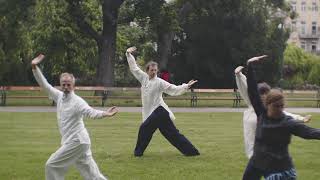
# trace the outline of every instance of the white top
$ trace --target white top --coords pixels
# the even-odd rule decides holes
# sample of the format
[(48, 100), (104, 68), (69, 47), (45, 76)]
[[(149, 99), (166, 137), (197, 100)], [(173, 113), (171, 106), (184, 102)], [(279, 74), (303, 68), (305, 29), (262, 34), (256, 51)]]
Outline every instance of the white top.
[[(244, 76), (241, 72), (237, 74), (235, 74), (236, 78), (236, 83), (241, 96), (248, 107), (249, 108), (244, 111), (243, 118), (244, 138), (245, 147), (245, 151), (248, 158), (249, 158), (253, 155), (253, 151), (255, 138), (255, 134), (257, 123), (257, 117), (251, 104), (248, 94), (247, 87), (247, 82), (245, 74)], [(284, 111), (285, 114), (290, 116), (297, 120), (302, 121), (303, 121), (304, 117), (299, 115), (294, 114)]]
[(90, 139), (87, 131), (84, 125), (83, 116), (94, 118), (102, 118), (104, 111), (96, 110), (90, 107), (82, 98), (78, 96), (73, 92), (70, 92), (67, 96), (61, 91), (55, 88), (50, 85), (42, 74), (39, 68), (37, 66), (33, 71), (34, 76), (39, 85), (48, 93), (50, 99), (54, 100), (57, 105), (57, 113), (58, 127), (62, 138), (61, 140), (61, 144), (67, 144), (71, 142), (79, 142), (82, 144), (91, 144)]
[(142, 108), (142, 120), (145, 121), (157, 107), (161, 106), (165, 108), (169, 113), (170, 118), (173, 120), (175, 119), (174, 115), (164, 101), (162, 95), (164, 93), (168, 94), (172, 96), (177, 96), (187, 92), (188, 88), (188, 84), (184, 84), (177, 86), (173, 84), (171, 84), (160, 78), (156, 77), (149, 79), (149, 78), (148, 74), (141, 70), (137, 65), (135, 59), (132, 54), (128, 53), (126, 53), (127, 59), (129, 66), (130, 70), (136, 79), (140, 82), (141, 86)]

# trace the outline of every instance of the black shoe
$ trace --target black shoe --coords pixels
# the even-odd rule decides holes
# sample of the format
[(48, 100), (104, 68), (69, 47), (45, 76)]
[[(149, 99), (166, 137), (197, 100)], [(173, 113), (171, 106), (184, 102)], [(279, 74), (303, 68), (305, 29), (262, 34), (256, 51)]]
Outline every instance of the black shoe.
[(140, 154), (134, 153), (134, 156), (137, 157), (142, 157), (143, 155), (144, 154)]
[(197, 151), (197, 152), (190, 154), (185, 154), (185, 156), (197, 156), (201, 154)]

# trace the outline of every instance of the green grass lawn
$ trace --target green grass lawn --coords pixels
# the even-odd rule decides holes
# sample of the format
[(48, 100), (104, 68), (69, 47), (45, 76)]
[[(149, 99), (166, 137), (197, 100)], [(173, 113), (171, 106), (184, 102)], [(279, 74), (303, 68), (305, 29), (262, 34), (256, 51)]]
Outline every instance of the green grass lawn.
[[(120, 113), (111, 119), (93, 120), (86, 120), (85, 122), (91, 138), (93, 155), (101, 171), (112, 180), (240, 180), (247, 161), (244, 152), (242, 130), (242, 113), (177, 113), (175, 123), (178, 128), (200, 151), (201, 155), (197, 157), (186, 157), (182, 155), (164, 139), (157, 130), (150, 144), (142, 158), (135, 158), (132, 154), (135, 145), (138, 128), (141, 121), (141, 113)], [(60, 137), (57, 127), (55, 113), (0, 113), (0, 180), (44, 180), (44, 165), (49, 156), (59, 147)], [(290, 148), (298, 173), (299, 180), (318, 180), (320, 176), (320, 142), (303, 140), (295, 137)], [(82, 179), (74, 167), (67, 174), (66, 180)], [(313, 121), (308, 125), (320, 128), (320, 114), (313, 114)]]

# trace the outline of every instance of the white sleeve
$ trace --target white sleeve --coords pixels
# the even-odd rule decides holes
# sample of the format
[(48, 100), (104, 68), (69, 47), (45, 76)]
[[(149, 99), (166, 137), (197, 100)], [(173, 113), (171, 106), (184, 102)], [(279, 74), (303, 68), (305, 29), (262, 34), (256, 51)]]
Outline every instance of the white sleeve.
[(303, 121), (304, 119), (304, 117), (300, 115), (295, 114), (285, 111), (283, 111), (285, 115), (290, 116), (294, 119), (298, 121)]
[(247, 85), (246, 76), (244, 75), (240, 72), (241, 73), (235, 74), (236, 78), (236, 83), (241, 96), (245, 102), (248, 106), (251, 106), (251, 104), (248, 94), (248, 90), (246, 89), (248, 89)]
[(89, 106), (87, 102), (86, 102), (82, 99), (81, 99), (78, 104), (78, 109), (83, 116), (94, 119), (98, 119), (103, 118), (104, 111), (98, 110), (93, 108)]
[(51, 86), (47, 81), (43, 75), (37, 65), (35, 69), (32, 69), (33, 73), (34, 76), (36, 80), (40, 87), (44, 89), (48, 94), (50, 98), (56, 102), (57, 102), (59, 95), (63, 94), (62, 93), (61, 91)]
[(160, 81), (160, 91), (161, 91), (172, 96), (176, 96), (184, 94), (186, 91), (187, 93), (188, 88), (188, 84), (183, 83), (185, 84), (180, 85), (176, 86), (178, 85), (171, 84), (168, 82), (162, 79), (158, 78)]
[(137, 66), (136, 61), (133, 55), (129, 53), (126, 53), (126, 55), (128, 63), (130, 70), (137, 80), (141, 83), (142, 83), (144, 78), (148, 77), (148, 75)]

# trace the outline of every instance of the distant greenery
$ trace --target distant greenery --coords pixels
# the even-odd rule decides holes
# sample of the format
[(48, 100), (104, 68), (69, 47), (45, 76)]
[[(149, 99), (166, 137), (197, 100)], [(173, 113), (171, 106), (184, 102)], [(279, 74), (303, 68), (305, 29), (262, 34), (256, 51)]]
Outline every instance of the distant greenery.
[(307, 84), (312, 85), (320, 85), (320, 56), (319, 56), (306, 52), (302, 49), (294, 45), (290, 44), (291, 45), (288, 45), (284, 54), (284, 61), (285, 65), (286, 65), (284, 69), (286, 77), (286, 84), (287, 88), (298, 88), (307, 85)]
[(99, 0), (59, 0), (53, 1), (39, 0), (11, 1), (0, 1), (0, 85), (26, 85), (35, 84), (30, 67), (30, 60), (40, 53), (46, 54), (46, 58), (41, 67), (50, 83), (57, 83), (59, 74), (66, 71), (73, 73), (78, 79), (79, 84), (86, 85), (125, 86), (136, 86), (138, 82), (133, 77), (129, 71), (124, 53), (129, 46), (138, 46), (138, 51), (136, 55), (140, 65), (144, 65), (146, 61), (153, 60), (157, 61), (161, 69), (167, 69), (171, 74), (172, 82), (179, 83), (186, 82), (193, 78), (200, 80), (196, 87), (207, 88), (233, 88), (235, 84), (233, 71), (236, 66), (243, 65), (248, 58), (262, 54), (269, 54), (269, 60), (264, 67), (265, 71), (258, 73), (259, 78), (263, 75), (264, 80), (275, 85), (279, 79), (279, 63), (286, 45), (288, 31), (277, 27), (284, 20), (279, 17), (273, 17), (274, 11), (279, 8), (286, 12), (290, 11), (284, 0), (271, 1), (251, 0), (196, 0), (177, 0), (167, 3), (163, 0), (117, 0), (111, 1)]

